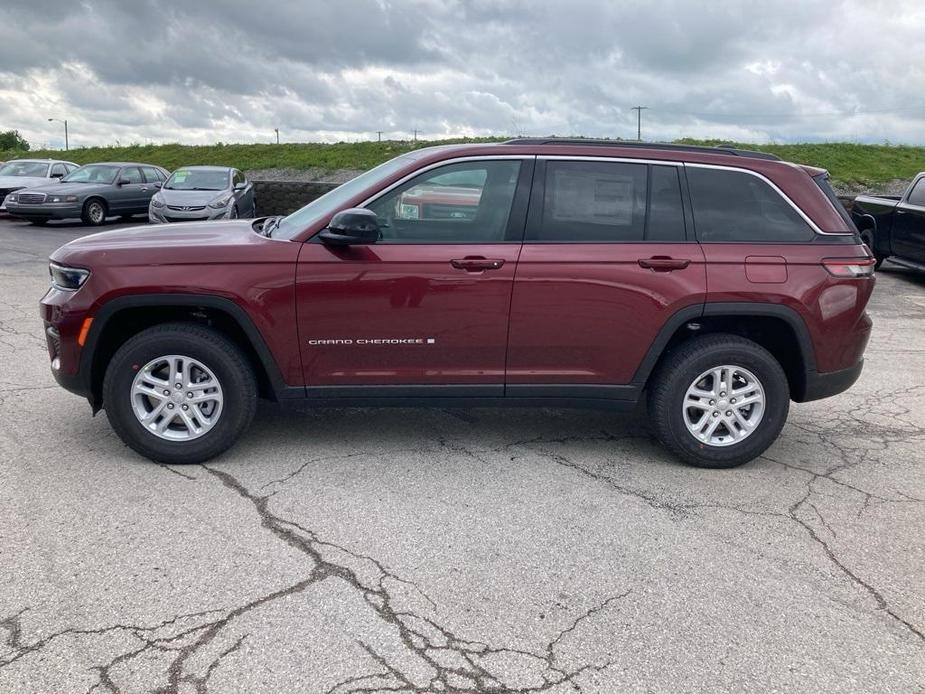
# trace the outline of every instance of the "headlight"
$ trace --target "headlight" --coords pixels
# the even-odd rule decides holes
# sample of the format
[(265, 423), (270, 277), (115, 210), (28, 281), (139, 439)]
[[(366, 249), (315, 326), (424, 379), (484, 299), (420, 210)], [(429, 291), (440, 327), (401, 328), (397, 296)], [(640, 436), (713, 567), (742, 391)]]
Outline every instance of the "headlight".
[(6, 200), (12, 202), (16, 202), (17, 200), (17, 194), (14, 193), (9, 195), (6, 198)]
[(218, 198), (207, 205), (211, 208), (219, 209), (227, 206), (231, 200), (233, 196), (229, 195)]
[(152, 197), (151, 202), (152, 206), (156, 208), (160, 208), (165, 206), (164, 200), (160, 198), (159, 194)]
[(85, 269), (61, 266), (53, 262), (49, 263), (49, 271), (51, 278), (51, 283), (55, 288), (66, 291), (74, 291), (80, 288), (85, 282), (90, 275), (90, 271)]
[(53, 203), (66, 202), (77, 202), (79, 198), (75, 195), (67, 195), (65, 196), (53, 196), (48, 199), (48, 201)]

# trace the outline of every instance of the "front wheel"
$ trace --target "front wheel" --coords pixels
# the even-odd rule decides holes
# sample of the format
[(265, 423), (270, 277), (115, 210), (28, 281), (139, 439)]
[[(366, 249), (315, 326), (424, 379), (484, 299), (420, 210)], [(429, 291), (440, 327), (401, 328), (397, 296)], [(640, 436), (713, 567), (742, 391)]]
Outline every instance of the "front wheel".
[(86, 202), (83, 208), (81, 217), (84, 224), (92, 226), (100, 226), (105, 222), (107, 214), (107, 209), (106, 205), (102, 200), (94, 198)]
[(155, 461), (167, 463), (201, 463), (223, 452), (232, 446), (252, 421), (256, 408), (257, 388), (254, 373), (248, 361), (235, 344), (216, 331), (194, 324), (174, 323), (152, 327), (130, 338), (114, 355), (104, 376), (103, 402), (110, 424), (123, 441), (136, 452)]
[(779, 363), (769, 352), (755, 342), (734, 335), (716, 334), (690, 340), (668, 355), (655, 374), (649, 395), (649, 415), (656, 436), (662, 444), (685, 462), (696, 466), (710, 468), (728, 468), (744, 464), (761, 455), (777, 438), (787, 418), (790, 398), (788, 381)]

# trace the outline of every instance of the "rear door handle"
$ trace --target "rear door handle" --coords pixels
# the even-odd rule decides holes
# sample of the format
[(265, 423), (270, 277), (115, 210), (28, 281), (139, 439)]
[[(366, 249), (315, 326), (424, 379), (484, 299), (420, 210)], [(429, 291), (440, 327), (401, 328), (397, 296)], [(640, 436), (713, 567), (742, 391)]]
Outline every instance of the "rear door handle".
[(457, 269), (465, 270), (469, 272), (479, 272), (489, 270), (500, 269), (504, 264), (504, 259), (495, 259), (480, 257), (468, 257), (461, 259), (454, 259), (450, 261), (452, 266)]
[(657, 272), (669, 272), (673, 270), (679, 270), (684, 269), (690, 265), (691, 259), (676, 259), (665, 256), (655, 256), (650, 258), (637, 260), (638, 264), (641, 268), (651, 269)]

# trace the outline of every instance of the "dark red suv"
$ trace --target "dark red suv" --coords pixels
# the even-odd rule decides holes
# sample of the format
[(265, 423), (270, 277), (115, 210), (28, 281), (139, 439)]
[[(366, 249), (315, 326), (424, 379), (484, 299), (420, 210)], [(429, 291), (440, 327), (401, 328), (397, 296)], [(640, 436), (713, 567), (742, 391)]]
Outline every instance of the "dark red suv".
[(125, 229), (81, 238), (59, 249), (51, 257), (52, 286), (41, 303), (54, 375), (63, 387), (87, 397), (95, 412), (104, 407), (113, 428), (131, 448), (155, 460), (176, 463), (205, 461), (230, 447), (252, 421), (258, 397), (323, 405), (582, 406), (631, 409), (645, 396), (652, 430), (661, 442), (686, 462), (709, 467), (735, 466), (759, 456), (780, 434), (791, 400), (799, 402), (831, 396), (848, 388), (859, 376), (872, 324), (864, 309), (872, 292), (874, 260), (830, 188), (825, 172), (740, 150), (610, 142), (522, 139), (500, 144), (435, 147), (402, 155), (350, 181), (287, 217)]

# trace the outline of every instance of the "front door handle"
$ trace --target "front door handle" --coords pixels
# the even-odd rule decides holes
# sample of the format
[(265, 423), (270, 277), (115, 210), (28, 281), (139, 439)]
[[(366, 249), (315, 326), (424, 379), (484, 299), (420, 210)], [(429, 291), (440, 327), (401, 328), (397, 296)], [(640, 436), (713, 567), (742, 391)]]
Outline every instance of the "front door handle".
[(451, 265), (457, 269), (465, 270), (469, 272), (479, 272), (489, 270), (500, 269), (504, 264), (504, 259), (496, 259), (472, 256), (459, 259), (454, 259), (450, 261)]
[(691, 259), (676, 259), (666, 256), (655, 256), (650, 258), (637, 260), (638, 264), (641, 268), (651, 269), (656, 272), (667, 272), (684, 269), (690, 265)]

